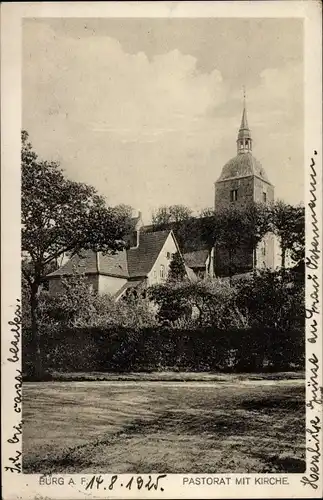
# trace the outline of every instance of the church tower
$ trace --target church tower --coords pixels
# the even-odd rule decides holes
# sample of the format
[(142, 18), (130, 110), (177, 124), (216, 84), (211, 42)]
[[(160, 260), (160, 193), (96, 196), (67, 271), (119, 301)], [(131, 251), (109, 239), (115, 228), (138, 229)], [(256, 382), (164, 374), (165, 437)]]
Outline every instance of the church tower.
[[(244, 95), (244, 99), (241, 123), (236, 141), (237, 147), (237, 154), (223, 166), (220, 177), (215, 183), (215, 209), (233, 206), (242, 207), (254, 202), (263, 203), (269, 203), (274, 201), (274, 187), (270, 182), (261, 164), (252, 154), (253, 144), (251, 132), (248, 124), (246, 104)], [(257, 253), (257, 267), (263, 267), (274, 268), (274, 239), (272, 235), (267, 235), (260, 244)], [(237, 249), (235, 257), (235, 272), (245, 272), (252, 269), (254, 260), (252, 253), (247, 249)], [(220, 274), (226, 274), (226, 265), (223, 251), (217, 251), (216, 266)]]

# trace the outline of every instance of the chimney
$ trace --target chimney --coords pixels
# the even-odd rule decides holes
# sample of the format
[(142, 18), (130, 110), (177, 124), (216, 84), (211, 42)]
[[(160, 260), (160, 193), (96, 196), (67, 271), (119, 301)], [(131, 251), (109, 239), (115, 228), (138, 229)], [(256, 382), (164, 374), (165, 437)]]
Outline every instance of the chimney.
[(137, 214), (137, 215), (132, 218), (133, 225), (132, 229), (127, 238), (129, 246), (129, 248), (137, 248), (139, 247), (140, 239), (140, 230), (142, 226), (143, 225), (141, 216), (142, 214), (140, 210), (136, 210)]

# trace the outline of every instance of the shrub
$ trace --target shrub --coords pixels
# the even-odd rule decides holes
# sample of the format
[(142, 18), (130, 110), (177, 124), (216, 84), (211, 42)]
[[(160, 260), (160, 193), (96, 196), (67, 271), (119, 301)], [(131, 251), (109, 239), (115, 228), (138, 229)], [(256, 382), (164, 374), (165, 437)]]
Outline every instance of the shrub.
[(261, 272), (237, 283), (237, 303), (238, 307), (248, 319), (250, 326), (255, 327), (273, 328), (279, 331), (287, 331), (297, 328), (304, 328), (305, 308), (305, 297), (304, 282), (296, 278), (293, 273), (285, 271), (283, 272), (273, 272), (266, 270)]
[[(301, 369), (304, 365), (304, 330), (296, 330), (285, 332), (268, 329), (233, 329), (223, 330), (210, 327), (191, 330), (159, 327), (136, 329), (111, 326), (107, 328), (67, 328), (63, 330), (49, 329), (41, 338), (41, 349), (44, 368), (48, 371), (61, 371), (65, 372), (76, 371), (86, 372), (99, 371), (151, 371), (166, 370), (189, 371), (259, 372), (266, 370), (275, 371)], [(33, 362), (33, 353), (28, 330), (23, 337), (23, 360), (24, 372), (28, 371)]]
[(117, 325), (121, 327), (130, 327), (134, 329), (151, 326), (155, 324), (155, 315), (154, 310), (148, 300), (141, 297), (135, 298), (130, 296), (117, 302), (109, 295), (99, 295), (90, 288), (84, 276), (77, 274), (67, 279), (62, 279), (63, 292), (54, 296), (43, 290), (40, 296), (39, 306), (40, 316), (40, 325), (49, 324), (54, 325), (58, 328), (66, 328), (76, 327), (80, 328), (89, 327), (108, 327), (113, 325)]
[(211, 279), (207, 280), (201, 280), (193, 283), (188, 280), (155, 285), (149, 289), (148, 293), (150, 297), (158, 306), (158, 317), (161, 322), (167, 322), (173, 326), (186, 325), (195, 328), (198, 326), (213, 326), (219, 328), (239, 327), (243, 328), (247, 326), (246, 320), (237, 305), (237, 291), (226, 282), (218, 279)]

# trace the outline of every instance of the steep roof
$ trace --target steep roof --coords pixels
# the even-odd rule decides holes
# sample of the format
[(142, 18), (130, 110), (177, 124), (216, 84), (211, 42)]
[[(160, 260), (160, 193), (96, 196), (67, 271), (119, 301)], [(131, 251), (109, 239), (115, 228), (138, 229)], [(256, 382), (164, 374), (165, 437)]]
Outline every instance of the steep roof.
[(134, 277), (146, 276), (151, 270), (171, 231), (169, 230), (163, 230), (163, 231), (140, 233), (139, 244), (138, 248), (130, 248), (127, 252), (127, 257), (129, 276)]
[(129, 277), (128, 267), (127, 262), (127, 254), (126, 250), (124, 250), (114, 254), (116, 255), (98, 253), (98, 273), (103, 274), (113, 275), (119, 277), (125, 277), (125, 278)]
[(97, 258), (96, 253), (90, 250), (83, 250), (80, 255), (75, 255), (70, 259), (61, 267), (48, 275), (48, 277), (53, 277), (57, 276), (70, 275), (74, 274), (75, 272), (84, 273), (90, 274), (97, 273)]
[[(206, 244), (203, 237), (203, 226), (201, 223), (201, 219), (197, 217), (193, 217), (180, 223), (170, 222), (161, 227), (160, 230), (172, 230), (174, 234), (176, 242), (177, 242), (180, 248), (181, 253), (183, 254), (206, 248)], [(142, 232), (148, 233), (154, 232), (159, 229), (151, 225), (147, 225), (142, 227)]]
[(189, 268), (205, 268), (206, 262), (208, 255), (208, 250), (206, 249), (202, 249), (186, 253), (183, 255), (185, 262)]
[(118, 252), (115, 254), (107, 254), (105, 255), (100, 252), (96, 253), (91, 250), (83, 251), (81, 256), (75, 255), (64, 265), (59, 269), (48, 275), (48, 277), (63, 276), (73, 275), (75, 271), (84, 274), (101, 274), (124, 278), (144, 277), (150, 272), (167, 238), (172, 230), (166, 230), (151, 233), (140, 233), (139, 244), (138, 248), (132, 248)]
[(103, 255), (101, 251), (97, 253), (91, 250), (84, 250), (79, 257), (79, 255), (75, 255), (64, 265), (49, 275), (49, 277), (62, 276), (66, 276), (74, 274), (74, 272), (79, 272), (83, 274), (101, 274), (127, 278), (129, 277), (127, 266), (127, 258), (125, 250), (118, 252), (115, 254), (109, 254)]
[(222, 169), (221, 175), (217, 182), (220, 182), (230, 178), (249, 176), (254, 175), (259, 177), (265, 181), (270, 184), (268, 178), (264, 169), (259, 161), (250, 153), (245, 153), (243, 154), (239, 154), (227, 162)]

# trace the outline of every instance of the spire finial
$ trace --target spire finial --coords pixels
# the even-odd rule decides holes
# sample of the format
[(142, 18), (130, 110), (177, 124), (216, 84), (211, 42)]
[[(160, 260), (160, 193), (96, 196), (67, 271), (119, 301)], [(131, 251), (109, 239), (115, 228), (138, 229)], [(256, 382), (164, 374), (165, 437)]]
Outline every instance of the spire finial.
[(243, 107), (245, 110), (246, 106), (246, 88), (244, 84), (243, 86)]

